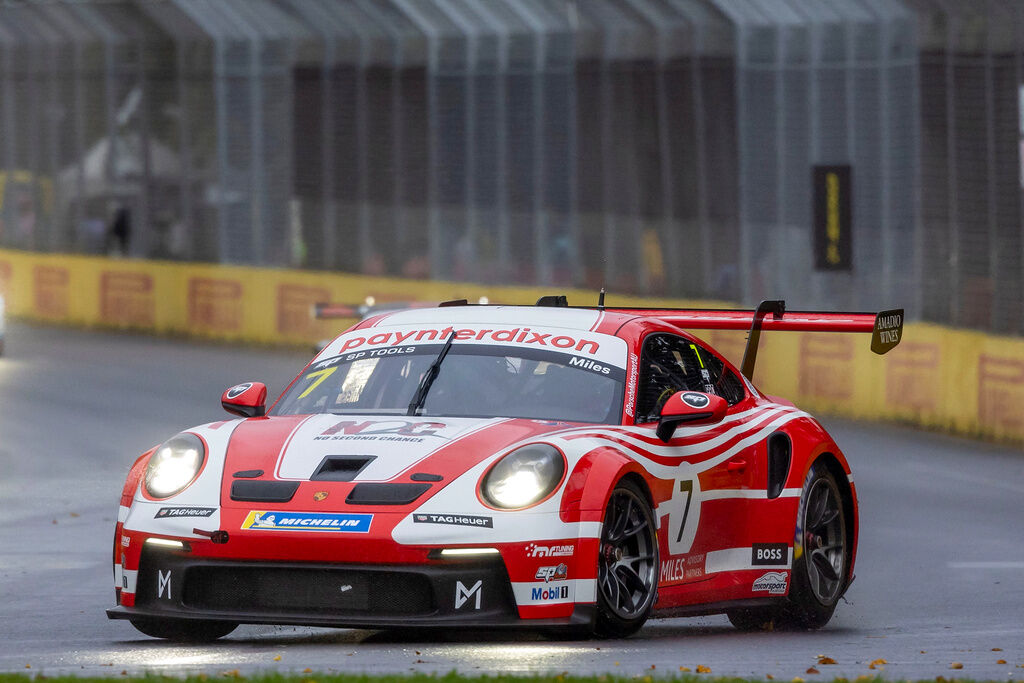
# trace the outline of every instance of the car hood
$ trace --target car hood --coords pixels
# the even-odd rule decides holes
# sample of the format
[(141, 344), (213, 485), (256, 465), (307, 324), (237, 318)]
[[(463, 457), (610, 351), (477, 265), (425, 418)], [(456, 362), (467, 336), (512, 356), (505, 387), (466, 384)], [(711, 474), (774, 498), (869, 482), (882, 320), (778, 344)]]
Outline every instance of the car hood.
[[(440, 476), (446, 484), (489, 457), (503, 453), (518, 444), (578, 425), (571, 423), (525, 419), (487, 418), (361, 416), (322, 414), (309, 416), (277, 416), (247, 419), (238, 424), (227, 445), (224, 472), (225, 485), (240, 478), (307, 482), (312, 479), (325, 488), (352, 485), (348, 482), (410, 481), (409, 477), (416, 473)], [(356, 461), (357, 470), (346, 482), (333, 481), (322, 472), (332, 467), (328, 462)], [(229, 496), (224, 496), (224, 504), (231, 505)]]

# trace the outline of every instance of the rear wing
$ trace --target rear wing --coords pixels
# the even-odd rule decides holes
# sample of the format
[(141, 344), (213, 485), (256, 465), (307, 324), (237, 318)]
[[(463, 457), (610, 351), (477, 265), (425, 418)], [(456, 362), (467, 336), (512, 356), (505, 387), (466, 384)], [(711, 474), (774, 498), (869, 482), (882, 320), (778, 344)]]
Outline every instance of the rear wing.
[(872, 333), (871, 350), (878, 354), (884, 354), (899, 344), (902, 337), (904, 314), (903, 309), (888, 310), (877, 313), (786, 311), (784, 301), (780, 300), (763, 301), (755, 310), (677, 309), (645, 309), (609, 307), (605, 310), (655, 317), (681, 328), (698, 329), (749, 330), (741, 371), (745, 377), (752, 379), (755, 365), (761, 330), (863, 333)]

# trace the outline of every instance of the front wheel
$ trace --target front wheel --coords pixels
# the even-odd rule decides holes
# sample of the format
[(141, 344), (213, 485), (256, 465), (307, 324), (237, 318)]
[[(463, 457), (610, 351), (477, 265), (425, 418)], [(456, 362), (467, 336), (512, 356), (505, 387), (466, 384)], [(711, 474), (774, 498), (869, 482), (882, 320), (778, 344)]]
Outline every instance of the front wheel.
[(637, 485), (629, 481), (622, 481), (614, 488), (606, 509), (599, 547), (596, 634), (608, 637), (625, 637), (637, 631), (647, 620), (656, 598), (658, 573), (658, 545), (654, 516), (646, 497)]
[(163, 619), (145, 618), (129, 620), (131, 624), (138, 630), (148, 636), (179, 642), (198, 643), (209, 642), (227, 635), (236, 629), (238, 624), (233, 622), (181, 619)]

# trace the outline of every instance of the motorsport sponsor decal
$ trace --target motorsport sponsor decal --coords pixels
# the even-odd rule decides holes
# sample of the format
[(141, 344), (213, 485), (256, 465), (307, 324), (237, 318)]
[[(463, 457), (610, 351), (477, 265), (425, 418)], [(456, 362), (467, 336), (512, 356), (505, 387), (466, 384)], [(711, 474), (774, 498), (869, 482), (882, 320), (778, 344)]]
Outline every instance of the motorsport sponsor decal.
[(192, 517), (210, 517), (216, 510), (216, 508), (208, 507), (165, 507), (159, 509), (154, 516), (155, 519), (166, 518)]
[(752, 592), (762, 592), (766, 591), (770, 594), (775, 595), (783, 595), (787, 592), (788, 577), (786, 572), (769, 572), (764, 574), (752, 583)]
[(540, 587), (531, 587), (530, 600), (535, 603), (562, 601), (570, 599), (570, 586), (566, 585), (556, 586), (551, 586), (543, 585)]
[(754, 543), (752, 546), (752, 556), (751, 563), (756, 566), (765, 565), (788, 566), (789, 548), (787, 543)]
[(567, 579), (567, 573), (568, 569), (565, 563), (554, 566), (546, 566), (538, 568), (534, 578), (544, 580), (546, 583), (552, 581), (563, 581)]
[(707, 395), (697, 392), (684, 392), (681, 397), (682, 401), (691, 407), (697, 409), (706, 407), (711, 402)]
[(437, 433), (448, 427), (447, 423), (432, 421), (417, 421), (397, 420), (371, 421), (341, 420), (325, 429), (318, 435), (313, 437), (314, 442), (332, 440), (391, 441), (421, 443), (428, 437), (449, 438)]
[(574, 544), (564, 545), (541, 546), (532, 543), (526, 547), (527, 556), (532, 558), (545, 557), (573, 556), (575, 548)]
[(285, 511), (250, 511), (242, 524), (241, 529), (292, 531), (312, 531), (368, 533), (373, 515), (369, 514), (293, 512)]
[(124, 547), (129, 547), (131, 542), (131, 541), (130, 537), (126, 535), (122, 535), (121, 538), (121, 546)]
[(671, 558), (660, 563), (659, 582), (672, 582), (702, 578), (704, 574), (706, 556), (703, 552), (683, 557)]
[(316, 491), (313, 496), (314, 501), (319, 502), (323, 501), (328, 497), (329, 493), (326, 491)]
[(414, 523), (418, 523), (441, 524), (493, 528), (493, 523), (492, 518), (487, 516), (451, 514), (413, 513), (413, 519)]

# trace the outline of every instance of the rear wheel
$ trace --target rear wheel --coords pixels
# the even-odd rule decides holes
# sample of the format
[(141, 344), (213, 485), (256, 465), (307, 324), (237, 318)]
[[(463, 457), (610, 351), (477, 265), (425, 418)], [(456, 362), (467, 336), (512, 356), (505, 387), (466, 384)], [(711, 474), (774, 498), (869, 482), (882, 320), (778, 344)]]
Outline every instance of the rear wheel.
[(163, 619), (146, 618), (129, 620), (131, 624), (138, 630), (144, 634), (156, 638), (161, 638), (179, 642), (188, 642), (195, 643), (212, 641), (227, 635), (236, 629), (238, 624), (233, 622), (179, 619)]
[(596, 635), (612, 637), (625, 637), (637, 631), (647, 619), (656, 599), (658, 571), (658, 545), (654, 517), (647, 499), (637, 485), (627, 480), (619, 483), (613, 491), (606, 508), (599, 549), (598, 571)]
[(819, 461), (812, 466), (805, 480), (797, 518), (793, 565), (788, 601), (777, 606), (728, 612), (728, 617), (735, 627), (745, 630), (764, 628), (815, 629), (823, 627), (828, 623), (847, 584), (850, 555), (842, 495), (832, 473)]

